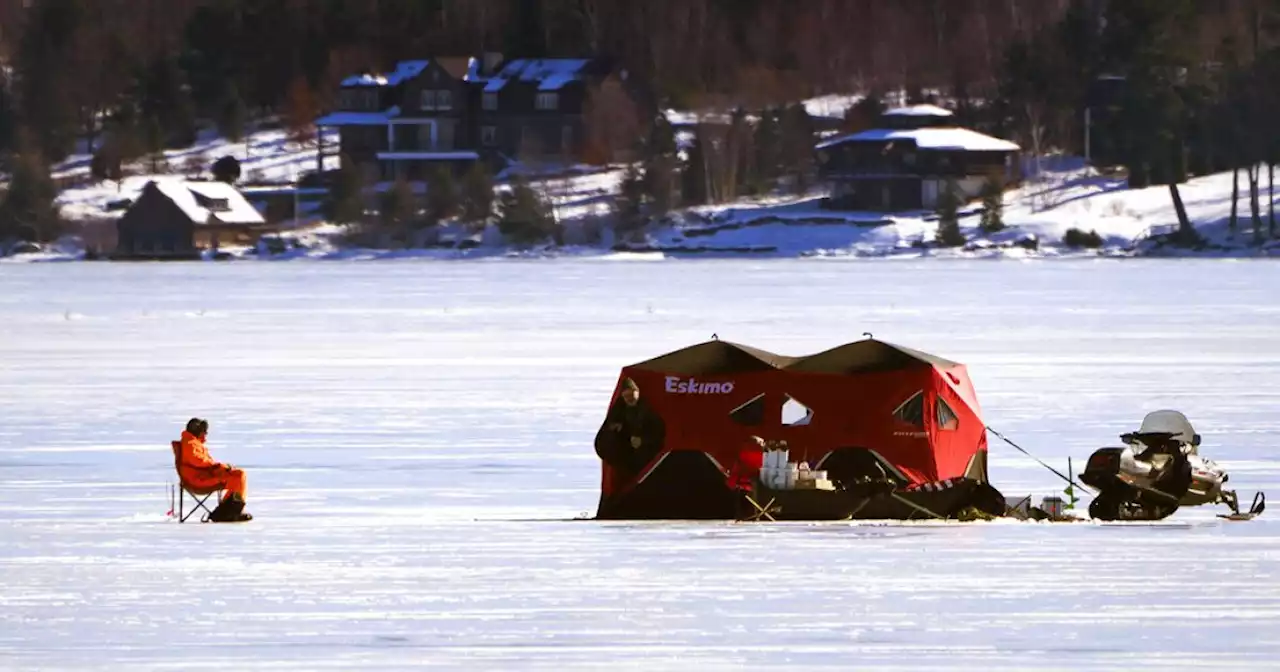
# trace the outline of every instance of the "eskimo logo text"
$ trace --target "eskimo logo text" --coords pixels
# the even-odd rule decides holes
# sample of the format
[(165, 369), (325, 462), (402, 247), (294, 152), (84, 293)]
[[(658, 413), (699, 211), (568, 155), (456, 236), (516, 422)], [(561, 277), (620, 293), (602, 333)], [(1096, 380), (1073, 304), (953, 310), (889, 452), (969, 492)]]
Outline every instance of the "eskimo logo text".
[(686, 394), (731, 394), (734, 389), (734, 382), (700, 382), (693, 378), (686, 380), (673, 376), (667, 376), (665, 380), (665, 389), (667, 393)]

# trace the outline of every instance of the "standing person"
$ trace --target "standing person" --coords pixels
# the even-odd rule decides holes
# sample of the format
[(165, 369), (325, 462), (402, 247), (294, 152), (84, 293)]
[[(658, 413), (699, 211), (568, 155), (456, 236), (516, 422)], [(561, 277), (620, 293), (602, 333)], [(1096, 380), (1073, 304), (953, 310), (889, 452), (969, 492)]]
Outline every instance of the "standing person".
[(209, 455), (205, 446), (209, 429), (208, 420), (191, 418), (181, 436), (181, 456), (179, 466), (179, 474), (183, 483), (197, 489), (206, 490), (224, 489), (225, 495), (208, 518), (212, 522), (241, 522), (251, 520), (253, 516), (243, 512), (245, 505), (246, 477), (244, 471), (231, 465), (214, 461)]
[(662, 451), (665, 435), (665, 423), (641, 397), (639, 386), (629, 377), (623, 380), (619, 397), (609, 411), (603, 425), (598, 432), (595, 439), (596, 452), (609, 466), (619, 471), (627, 482), (639, 475), (640, 471)]

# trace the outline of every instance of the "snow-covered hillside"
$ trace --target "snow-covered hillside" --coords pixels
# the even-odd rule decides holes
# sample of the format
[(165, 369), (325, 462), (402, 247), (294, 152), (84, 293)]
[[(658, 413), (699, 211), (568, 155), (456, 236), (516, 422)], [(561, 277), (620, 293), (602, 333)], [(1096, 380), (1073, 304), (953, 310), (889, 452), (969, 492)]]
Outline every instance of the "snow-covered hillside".
[[(1248, 201), (1243, 194), (1238, 204), (1239, 230), (1232, 236), (1227, 224), (1231, 207), (1232, 175), (1226, 173), (1195, 178), (1180, 187), (1189, 216), (1208, 244), (1200, 250), (1177, 249), (1159, 242), (1158, 237), (1175, 229), (1176, 217), (1167, 186), (1130, 190), (1123, 178), (1107, 177), (1085, 169), (1077, 158), (1045, 160), (1040, 175), (1006, 194), (1004, 208), (1005, 231), (989, 235), (979, 231), (980, 202), (969, 203), (962, 211), (961, 228), (968, 242), (964, 247), (942, 250), (932, 244), (937, 231), (937, 216), (929, 212), (882, 213), (827, 210), (821, 188), (798, 198), (781, 196), (679, 210), (649, 230), (643, 241), (626, 245), (625, 250), (648, 253), (844, 257), (913, 257), (917, 256), (1012, 257), (1171, 255), (1266, 256), (1280, 254), (1280, 242), (1269, 238), (1260, 246), (1253, 243)], [(499, 191), (506, 180), (523, 171), (550, 202), (572, 249), (540, 250), (536, 254), (591, 254), (618, 251), (608, 227), (613, 198), (620, 191), (621, 167), (564, 166), (531, 173), (518, 167), (499, 175)], [(248, 186), (252, 183), (287, 184), (317, 167), (315, 146), (295, 146), (281, 129), (268, 128), (251, 134), (246, 142), (231, 143), (208, 133), (192, 148), (166, 153), (170, 180), (203, 172), (220, 156), (233, 155), (241, 161), (245, 194), (260, 207), (266, 207), (254, 195), (281, 188)], [(86, 222), (108, 222), (118, 217), (152, 176), (145, 161), (130, 166), (134, 174), (121, 182), (96, 182), (88, 177), (89, 155), (76, 155), (54, 168), (56, 177), (71, 183), (56, 200), (65, 218)], [(294, 255), (322, 258), (397, 256), (490, 256), (510, 253), (494, 231), (475, 237), (465, 250), (399, 251), (393, 254), (337, 249), (341, 227), (323, 225), (318, 206), (322, 190), (311, 190), (300, 201), (306, 233), (298, 232), (306, 248)], [(1101, 248), (1081, 248), (1064, 245), (1064, 235), (1072, 228), (1101, 237)], [(855, 99), (848, 97), (827, 97), (809, 101), (816, 112), (838, 113)], [(74, 240), (58, 252), (22, 255), (22, 259), (74, 258), (79, 253)], [(1262, 208), (1264, 229), (1268, 224), (1265, 187)], [(442, 239), (459, 239), (457, 232), (447, 231)], [(329, 159), (325, 169), (336, 168), (336, 159)], [(337, 142), (331, 134), (324, 142)]]
[[(1280, 255), (1280, 240), (1253, 245), (1248, 201), (1243, 191), (1238, 205), (1240, 230), (1233, 237), (1227, 227), (1231, 206), (1232, 174), (1224, 173), (1195, 178), (1179, 188), (1190, 219), (1207, 242), (1201, 250), (1175, 250), (1159, 242), (1159, 236), (1174, 231), (1178, 222), (1167, 186), (1130, 190), (1124, 179), (1103, 176), (1082, 168), (1076, 160), (1050, 161), (1039, 177), (1005, 194), (1003, 218), (1006, 230), (987, 235), (978, 228), (982, 205), (976, 201), (963, 208), (960, 226), (968, 242), (964, 247), (944, 250), (931, 245), (937, 233), (937, 214), (925, 212), (887, 214), (826, 209), (821, 194), (723, 206), (692, 208), (676, 216), (676, 225), (654, 232), (646, 243), (635, 247), (646, 251), (768, 254), (786, 256), (852, 256), (875, 257), (906, 256), (1028, 256), (1173, 254), (1235, 256)], [(1097, 249), (1070, 247), (1063, 242), (1067, 231), (1074, 228), (1086, 233), (1096, 232), (1103, 244)], [(1263, 226), (1268, 225), (1264, 193)]]

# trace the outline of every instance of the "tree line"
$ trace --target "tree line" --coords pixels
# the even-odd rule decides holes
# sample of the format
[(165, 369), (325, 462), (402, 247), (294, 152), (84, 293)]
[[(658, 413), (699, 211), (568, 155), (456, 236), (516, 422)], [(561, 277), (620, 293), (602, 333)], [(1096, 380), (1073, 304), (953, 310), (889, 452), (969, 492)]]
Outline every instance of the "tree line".
[[(1272, 85), (1280, 65), (1280, 0), (810, 0), (800, 3), (779, 0), (92, 0), (0, 0), (0, 167), (13, 177), (0, 207), (0, 233), (34, 229), (49, 216), (47, 166), (80, 149), (101, 154), (96, 171), (107, 174), (116, 163), (191, 144), (199, 128), (210, 125), (232, 140), (242, 136), (250, 119), (276, 115), (305, 142), (311, 120), (331, 102), (341, 78), (363, 68), (384, 69), (400, 59), (497, 51), (514, 56), (599, 56), (627, 69), (649, 92), (632, 133), (641, 160), (622, 203), (638, 218), (688, 203), (722, 201), (784, 185), (803, 185), (813, 177), (799, 100), (828, 93), (906, 91), (914, 101), (935, 94), (957, 107), (963, 122), (1006, 136), (1033, 150), (1085, 152), (1085, 109), (1090, 109), (1089, 151), (1097, 161), (1126, 166), (1133, 185), (1177, 183), (1189, 175), (1237, 169), (1254, 235), (1274, 234), (1273, 216), (1258, 194), (1269, 191), (1280, 138), (1268, 122), (1278, 110)], [(686, 151), (676, 153), (657, 112), (662, 107), (724, 110), (728, 123), (700, 125)], [(865, 126), (874, 104), (851, 109), (845, 128)]]

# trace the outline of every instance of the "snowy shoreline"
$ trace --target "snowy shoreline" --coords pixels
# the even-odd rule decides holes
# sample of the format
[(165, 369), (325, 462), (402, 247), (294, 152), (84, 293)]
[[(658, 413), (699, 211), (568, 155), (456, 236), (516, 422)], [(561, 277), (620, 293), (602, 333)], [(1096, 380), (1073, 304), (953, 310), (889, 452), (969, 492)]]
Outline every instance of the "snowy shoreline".
[[(1261, 239), (1254, 239), (1247, 194), (1239, 194), (1236, 231), (1229, 226), (1234, 181), (1230, 172), (1193, 177), (1179, 187), (1188, 215), (1204, 245), (1195, 249), (1160, 242), (1178, 226), (1169, 192), (1165, 185), (1131, 189), (1123, 176), (1099, 174), (1078, 157), (1049, 156), (1023, 166), (1031, 176), (1005, 193), (1002, 206), (1003, 231), (981, 231), (981, 204), (971, 202), (958, 213), (965, 245), (948, 249), (936, 246), (937, 212), (862, 212), (829, 208), (822, 189), (795, 195), (776, 194), (726, 203), (681, 208), (659, 218), (632, 244), (619, 244), (613, 239), (611, 203), (621, 190), (622, 166), (563, 166), (560, 170), (532, 175), (531, 185), (546, 199), (563, 229), (563, 245), (519, 249), (506, 244), (494, 224), (477, 233), (450, 222), (429, 236), (435, 245), (396, 249), (355, 248), (343, 245), (345, 228), (320, 221), (320, 190), (304, 188), (299, 204), (303, 220), (279, 232), (287, 242), (270, 250), (227, 249), (218, 258), (270, 260), (460, 260), (597, 258), (606, 259), (798, 259), (910, 260), (925, 259), (1048, 259), (1189, 258), (1271, 259), (1280, 255), (1280, 237), (1274, 237), (1265, 196), (1259, 200)], [(84, 261), (86, 247), (104, 247), (91, 228), (111, 227), (148, 181), (181, 180), (180, 176), (142, 174), (116, 182), (88, 183), (62, 191), (56, 202), (70, 222), (80, 222), (81, 229), (58, 243), (6, 256), (0, 248), (0, 263)], [(259, 180), (284, 185), (315, 164), (314, 150), (290, 145), (281, 130), (262, 130), (238, 145), (210, 136), (200, 146), (169, 157), (175, 162), (194, 154), (204, 163), (224, 154), (243, 156), (245, 173)], [(244, 187), (242, 193), (261, 210), (286, 187)], [(87, 171), (86, 157), (72, 157), (58, 175)], [(1092, 248), (1066, 245), (1069, 236), (1091, 238)]]

